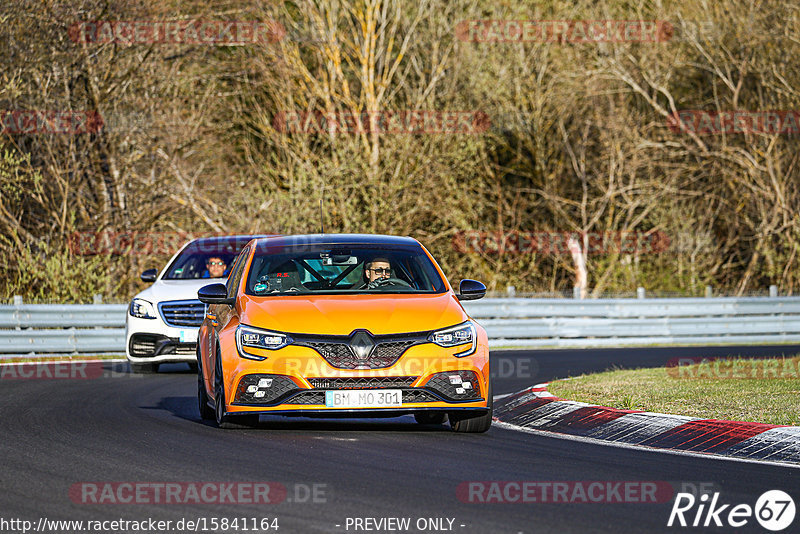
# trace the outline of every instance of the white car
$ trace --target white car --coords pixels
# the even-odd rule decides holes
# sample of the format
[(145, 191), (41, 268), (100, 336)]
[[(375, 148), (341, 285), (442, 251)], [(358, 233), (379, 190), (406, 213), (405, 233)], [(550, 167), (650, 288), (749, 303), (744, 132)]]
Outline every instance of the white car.
[(160, 274), (154, 269), (145, 270), (140, 276), (144, 282), (153, 282), (151, 286), (138, 294), (132, 299), (126, 318), (126, 354), (133, 372), (144, 373), (156, 372), (161, 363), (186, 362), (195, 370), (197, 365), (196, 352), (197, 333), (205, 314), (205, 305), (198, 300), (197, 293), (200, 288), (218, 279), (227, 277), (229, 268), (241, 250), (252, 238), (264, 236), (232, 236), (201, 238), (187, 243), (172, 257)]

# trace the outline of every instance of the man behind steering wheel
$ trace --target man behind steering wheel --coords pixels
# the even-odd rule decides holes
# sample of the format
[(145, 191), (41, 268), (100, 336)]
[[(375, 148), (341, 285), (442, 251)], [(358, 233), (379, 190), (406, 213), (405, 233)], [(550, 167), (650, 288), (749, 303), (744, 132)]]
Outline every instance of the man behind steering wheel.
[(391, 276), (391, 264), (388, 258), (381, 257), (377, 257), (366, 263), (365, 268), (366, 283), (369, 288), (375, 287), (380, 284), (380, 280), (385, 279), (389, 279)]
[(411, 284), (401, 279), (392, 276), (392, 269), (390, 260), (385, 257), (376, 257), (365, 263), (365, 271), (364, 269), (365, 280), (360, 289), (374, 289), (384, 287), (406, 287), (410, 288)]

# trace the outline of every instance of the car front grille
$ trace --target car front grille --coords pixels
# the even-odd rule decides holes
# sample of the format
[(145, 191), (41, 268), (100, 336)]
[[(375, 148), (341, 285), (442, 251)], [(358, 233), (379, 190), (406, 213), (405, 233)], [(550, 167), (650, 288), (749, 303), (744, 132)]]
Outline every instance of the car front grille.
[(375, 349), (375, 358), (386, 360), (396, 360), (410, 347), (417, 343), (413, 340), (402, 340), (404, 341), (384, 342), (378, 344)]
[(205, 312), (205, 305), (197, 300), (190, 300), (188, 301), (171, 301), (160, 303), (158, 307), (166, 324), (176, 327), (199, 327), (202, 323)]
[(166, 355), (186, 356), (194, 358), (196, 355), (196, 343), (181, 343), (178, 339), (156, 334), (142, 334), (138, 333), (131, 336), (129, 344), (129, 351), (131, 355), (135, 357), (152, 357)]
[[(284, 404), (311, 405), (325, 405), (325, 392), (316, 390), (307, 390), (292, 396), (285, 401)], [(442, 400), (432, 393), (421, 389), (413, 388), (403, 389), (402, 396), (402, 400), (403, 404), (410, 403), (433, 402)]]
[(161, 355), (172, 354), (182, 356), (196, 356), (196, 343), (181, 343), (175, 344), (167, 345), (161, 353)]
[(431, 393), (422, 389), (410, 389), (408, 390), (404, 390), (402, 399), (403, 403), (435, 402), (442, 400)]
[(313, 405), (325, 405), (325, 391), (304, 391), (293, 396), (284, 403), (286, 404)]
[(342, 369), (376, 369), (389, 367), (395, 364), (408, 348), (415, 345), (428, 342), (428, 332), (407, 334), (373, 336), (366, 332), (366, 336), (373, 345), (367, 356), (359, 358), (354, 335), (348, 336), (311, 336), (300, 334), (291, 334), (295, 344), (312, 348), (322, 356), (332, 367)]
[(356, 377), (314, 378), (307, 379), (313, 388), (330, 390), (337, 389), (367, 389), (388, 388), (395, 389), (399, 388), (410, 387), (418, 377), (410, 376), (402, 377)]
[[(433, 402), (448, 400), (462, 401), (479, 398), (477, 375), (471, 371), (457, 371), (448, 373), (436, 373), (423, 388), (410, 386), (419, 378), (414, 376), (378, 377), (359, 377), (307, 378), (313, 389), (302, 389), (288, 376), (262, 373), (245, 375), (240, 380), (236, 388), (235, 403), (241, 405), (276, 406), (282, 404), (290, 405), (325, 406), (326, 391), (331, 390), (356, 389), (402, 389), (402, 404)], [(456, 393), (468, 380), (475, 384), (475, 388), (466, 388), (463, 394)], [(461, 381), (460, 385), (454, 384), (456, 375)]]

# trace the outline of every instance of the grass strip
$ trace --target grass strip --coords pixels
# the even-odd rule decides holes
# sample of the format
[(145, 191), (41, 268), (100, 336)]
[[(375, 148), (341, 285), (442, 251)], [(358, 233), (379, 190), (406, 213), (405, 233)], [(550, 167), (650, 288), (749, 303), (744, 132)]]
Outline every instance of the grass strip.
[(800, 425), (800, 355), (790, 358), (766, 358), (762, 359), (742, 358), (689, 358), (673, 362), (667, 367), (628, 370), (614, 369), (550, 383), (548, 390), (559, 398), (623, 409), (640, 410), (710, 419), (756, 422), (785, 425)]

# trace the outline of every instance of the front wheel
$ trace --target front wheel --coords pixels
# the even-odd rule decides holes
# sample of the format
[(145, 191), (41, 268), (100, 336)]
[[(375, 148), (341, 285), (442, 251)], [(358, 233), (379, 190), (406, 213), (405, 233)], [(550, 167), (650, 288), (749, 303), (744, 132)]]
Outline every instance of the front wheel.
[(491, 426), (493, 414), (493, 403), (491, 381), (490, 377), (487, 392), (487, 396), (488, 400), (487, 405), (488, 409), (486, 413), (475, 415), (468, 413), (462, 413), (454, 412), (449, 414), (449, 417), (452, 430), (456, 432), (475, 433), (482, 433), (487, 431)]
[[(202, 420), (215, 420), (215, 410), (210, 407), (210, 400), (206, 391), (203, 373), (201, 364), (194, 364), (197, 366), (198, 376), (198, 408)], [(198, 353), (198, 362), (200, 361)]]
[(230, 429), (251, 428), (258, 425), (259, 417), (257, 414), (226, 414), (225, 395), (222, 374), (221, 362), (218, 356), (216, 365), (215, 380), (215, 407), (214, 414), (218, 427), (224, 429)]

